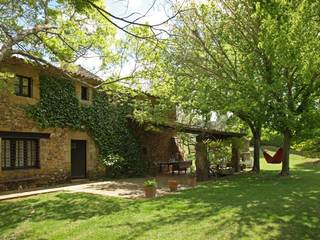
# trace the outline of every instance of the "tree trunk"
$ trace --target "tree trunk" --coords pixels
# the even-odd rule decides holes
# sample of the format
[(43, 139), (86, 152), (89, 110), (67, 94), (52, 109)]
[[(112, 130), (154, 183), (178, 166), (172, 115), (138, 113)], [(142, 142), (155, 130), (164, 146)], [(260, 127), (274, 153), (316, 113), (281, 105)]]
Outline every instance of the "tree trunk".
[(260, 134), (256, 135), (255, 134), (253, 138), (254, 142), (254, 155), (252, 171), (258, 173), (260, 172), (260, 149), (261, 143)]
[(208, 179), (209, 177), (208, 171), (209, 169), (209, 165), (207, 157), (207, 151), (206, 144), (201, 141), (200, 141), (198, 142), (197, 142), (195, 147), (196, 151), (196, 170), (197, 180), (200, 181), (204, 181)]
[(288, 176), (290, 174), (289, 167), (289, 159), (290, 153), (291, 135), (290, 133), (287, 129), (283, 134), (283, 146), (284, 152), (282, 164), (282, 169), (280, 173), (281, 176)]
[(253, 135), (253, 139), (254, 153), (253, 163), (252, 172), (259, 173), (260, 171), (260, 155), (261, 137), (261, 128), (255, 128), (251, 127), (251, 131)]
[(240, 170), (240, 152), (238, 148), (232, 147), (232, 161), (231, 159), (232, 165), (234, 172), (239, 172)]

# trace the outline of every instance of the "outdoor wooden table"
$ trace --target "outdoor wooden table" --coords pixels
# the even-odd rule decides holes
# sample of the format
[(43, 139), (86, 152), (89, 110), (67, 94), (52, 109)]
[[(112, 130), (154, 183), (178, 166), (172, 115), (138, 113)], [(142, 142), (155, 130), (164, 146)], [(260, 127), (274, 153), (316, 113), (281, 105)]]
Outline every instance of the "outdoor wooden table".
[(162, 172), (162, 168), (163, 166), (167, 166), (168, 170), (170, 168), (170, 164), (172, 167), (172, 165), (180, 163), (177, 161), (169, 161), (167, 162), (157, 162), (158, 167), (159, 165), (159, 170), (160, 174)]
[[(163, 166), (167, 166), (167, 167), (169, 170), (171, 165), (171, 173), (174, 174), (174, 171), (178, 171), (178, 174), (180, 174), (180, 171), (185, 171), (186, 174), (187, 168), (191, 168), (192, 162), (190, 161), (169, 161), (165, 162), (159, 162), (157, 163), (159, 167), (159, 171), (161, 174)], [(187, 164), (187, 166), (184, 165)]]

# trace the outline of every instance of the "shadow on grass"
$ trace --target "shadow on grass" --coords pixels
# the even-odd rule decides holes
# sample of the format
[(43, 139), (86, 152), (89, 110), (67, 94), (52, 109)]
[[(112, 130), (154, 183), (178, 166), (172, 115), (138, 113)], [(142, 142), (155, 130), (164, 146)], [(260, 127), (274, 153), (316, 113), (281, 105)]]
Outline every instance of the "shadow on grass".
[[(277, 171), (265, 171), (260, 175), (249, 174), (241, 176), (234, 176), (215, 183), (208, 183), (196, 189), (184, 191), (180, 194), (163, 197), (162, 199), (149, 202), (148, 207), (158, 212), (162, 211), (167, 214), (159, 214), (150, 221), (128, 222), (121, 224), (112, 224), (104, 226), (111, 229), (128, 225), (135, 231), (122, 235), (117, 239), (135, 239), (151, 229), (155, 232), (162, 231), (166, 225), (169, 229), (174, 225), (192, 226), (199, 224), (205, 220), (213, 226), (201, 230), (200, 235), (213, 239), (223, 238), (228, 239), (238, 239), (242, 238), (251, 239), (317, 239), (320, 234), (320, 208), (319, 204), (320, 194), (320, 176), (313, 176), (320, 170), (319, 166), (308, 173), (305, 168), (293, 170), (293, 176), (284, 178), (277, 175)], [(184, 227), (176, 227), (180, 229), (189, 229)], [(188, 234), (184, 235), (189, 239)]]
[(0, 203), (0, 229), (3, 231), (11, 228), (15, 228), (18, 224), (25, 221), (40, 222), (47, 219), (60, 220), (71, 220), (69, 221), (84, 220), (96, 216), (106, 215), (121, 211), (123, 207), (127, 207), (129, 203), (117, 198), (105, 198), (101, 196), (80, 193), (74, 194), (61, 192), (63, 193), (57, 193), (45, 195), (40, 195), (36, 197), (28, 198), (23, 200), (9, 201)]
[[(293, 169), (290, 177), (277, 177), (277, 171), (263, 171), (260, 175), (250, 174), (228, 177), (220, 181), (205, 183), (194, 189), (183, 191), (177, 194), (166, 196), (152, 200), (137, 201), (114, 198), (108, 198), (92, 195), (63, 193), (47, 195), (43, 197), (30, 198), (25, 200), (0, 203), (0, 226), (1, 230), (16, 229), (20, 223), (27, 221), (38, 222), (46, 220), (86, 220), (99, 215), (106, 220), (101, 221), (98, 231), (116, 231), (112, 239), (136, 239), (147, 234), (162, 233), (169, 234), (171, 240), (178, 232), (186, 239), (216, 239), (220, 238), (229, 239), (317, 239), (320, 234), (320, 208), (319, 204), (320, 194), (320, 165), (299, 164)], [(115, 222), (107, 221), (108, 216), (119, 213), (126, 215), (123, 219)], [(124, 227), (128, 231), (121, 231)], [(188, 234), (197, 234), (192, 236)]]

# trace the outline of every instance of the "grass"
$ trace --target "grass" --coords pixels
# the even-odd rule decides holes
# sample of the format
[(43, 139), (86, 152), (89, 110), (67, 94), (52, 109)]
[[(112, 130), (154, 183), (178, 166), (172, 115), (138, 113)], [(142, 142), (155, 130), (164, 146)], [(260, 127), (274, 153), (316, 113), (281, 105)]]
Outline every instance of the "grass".
[(293, 154), (291, 158), (292, 175), (288, 177), (278, 177), (281, 165), (267, 165), (262, 162), (263, 171), (261, 175), (247, 174), (225, 178), (218, 181), (205, 183), (194, 189), (163, 197), (152, 200), (131, 200), (116, 198), (110, 198), (88, 194), (62, 193), (55, 193), (4, 202), (0, 202), (0, 239), (116, 239), (203, 239), (319, 239), (320, 233), (320, 165), (305, 163), (311, 160)]

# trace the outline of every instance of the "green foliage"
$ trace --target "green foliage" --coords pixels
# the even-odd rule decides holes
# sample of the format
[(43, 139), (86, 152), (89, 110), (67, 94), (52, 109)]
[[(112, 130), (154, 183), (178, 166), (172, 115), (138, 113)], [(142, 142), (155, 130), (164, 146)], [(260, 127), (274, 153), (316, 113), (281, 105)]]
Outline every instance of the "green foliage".
[(217, 165), (224, 166), (231, 160), (231, 155), (230, 142), (226, 141), (212, 141), (208, 143), (208, 158), (210, 162)]
[[(319, 115), (319, 111), (313, 111), (313, 107), (319, 99), (320, 81), (319, 72), (320, 58), (317, 52), (320, 46), (318, 17), (320, 9), (320, 1), (291, 1), (287, 0), (275, 1), (226, 0), (209, 0), (204, 2), (188, 1), (185, 6), (190, 10), (177, 16), (176, 20), (171, 29), (171, 36), (163, 42), (170, 44), (156, 46), (148, 52), (142, 50), (143, 60), (147, 61), (154, 77), (149, 79), (156, 79), (152, 86), (156, 88), (158, 93), (163, 92), (173, 95), (172, 99), (179, 103), (183, 109), (196, 112), (206, 116), (215, 111), (222, 113), (232, 112), (249, 126), (255, 139), (259, 139), (262, 127), (268, 127), (286, 136), (285, 149), (286, 154), (292, 137), (296, 137), (300, 131), (312, 122), (309, 117), (310, 113)], [(282, 173), (289, 174), (289, 155), (285, 154)], [(259, 159), (255, 153), (255, 164)]]
[(94, 97), (92, 105), (84, 108), (84, 117), (85, 125), (94, 138), (100, 150), (101, 157), (103, 162), (108, 164), (110, 168), (110, 172), (111, 176), (124, 175), (130, 172), (135, 175), (142, 175), (144, 172), (144, 165), (140, 158), (140, 147), (137, 141), (128, 128), (128, 124), (126, 116), (131, 112), (130, 108), (126, 105), (118, 105), (110, 103), (108, 96), (103, 92), (98, 92)]
[(315, 137), (315, 138), (305, 140), (305, 141), (300, 142), (293, 145), (293, 149), (303, 153), (304, 155), (314, 157), (319, 157), (320, 155), (320, 139), (319, 137)]
[(243, 138), (239, 138), (233, 137), (235, 138), (232, 138), (228, 141), (227, 142), (231, 143), (233, 147), (240, 150), (244, 148), (244, 143), (245, 139)]
[(195, 166), (192, 165), (190, 168), (190, 172), (187, 174), (191, 177), (195, 177), (196, 175), (196, 170)]
[(108, 168), (108, 174), (112, 177), (129, 174), (132, 175), (143, 175), (144, 171), (144, 165), (140, 158), (140, 147), (137, 141), (129, 129), (126, 117), (131, 110), (126, 104), (118, 105), (111, 102), (106, 93), (99, 91), (94, 94), (92, 105), (81, 105), (76, 95), (74, 87), (71, 81), (54, 77), (42, 76), (40, 80), (41, 100), (36, 106), (28, 106), (26, 109), (28, 116), (38, 122), (42, 128), (55, 127), (66, 128), (70, 128), (88, 131), (95, 141), (98, 147), (101, 160)]
[[(320, 128), (315, 128), (317, 129), (310, 129), (306, 131), (302, 131), (304, 132), (297, 138), (295, 140), (293, 147), (293, 149), (298, 151), (303, 152), (303, 155), (315, 157), (313, 156), (319, 157), (320, 155)], [(318, 121), (315, 123), (318, 124)]]
[(263, 145), (274, 146), (279, 147), (283, 145), (283, 138), (278, 132), (270, 130), (271, 129), (265, 129), (263, 132), (261, 139), (262, 146)]
[(63, 128), (68, 127), (77, 129), (81, 129), (82, 112), (80, 103), (76, 95), (74, 86), (71, 81), (60, 78), (48, 76), (41, 76), (40, 92), (40, 96), (41, 100), (38, 105), (32, 106), (27, 107), (28, 116), (38, 122), (42, 128), (55, 127), (59, 127)]
[[(25, 57), (28, 56), (46, 59), (50, 59), (50, 62), (73, 62), (90, 51), (102, 56), (103, 64), (114, 62), (115, 58), (111, 49), (111, 45), (115, 43), (115, 28), (85, 0), (21, 0), (17, 1), (5, 0), (0, 0), (0, 41), (4, 47), (0, 52), (0, 61), (4, 54), (6, 58), (12, 54), (11, 50), (15, 50), (19, 49), (19, 54)], [(104, 4), (102, 0), (91, 0), (96, 4), (104, 8)]]
[(9, 72), (0, 72), (0, 93), (3, 92), (9, 92), (13, 91), (13, 87), (12, 82), (14, 81), (12, 81), (15, 76), (13, 73)]
[(147, 187), (157, 187), (157, 183), (156, 180), (147, 180), (144, 182), (144, 186)]

